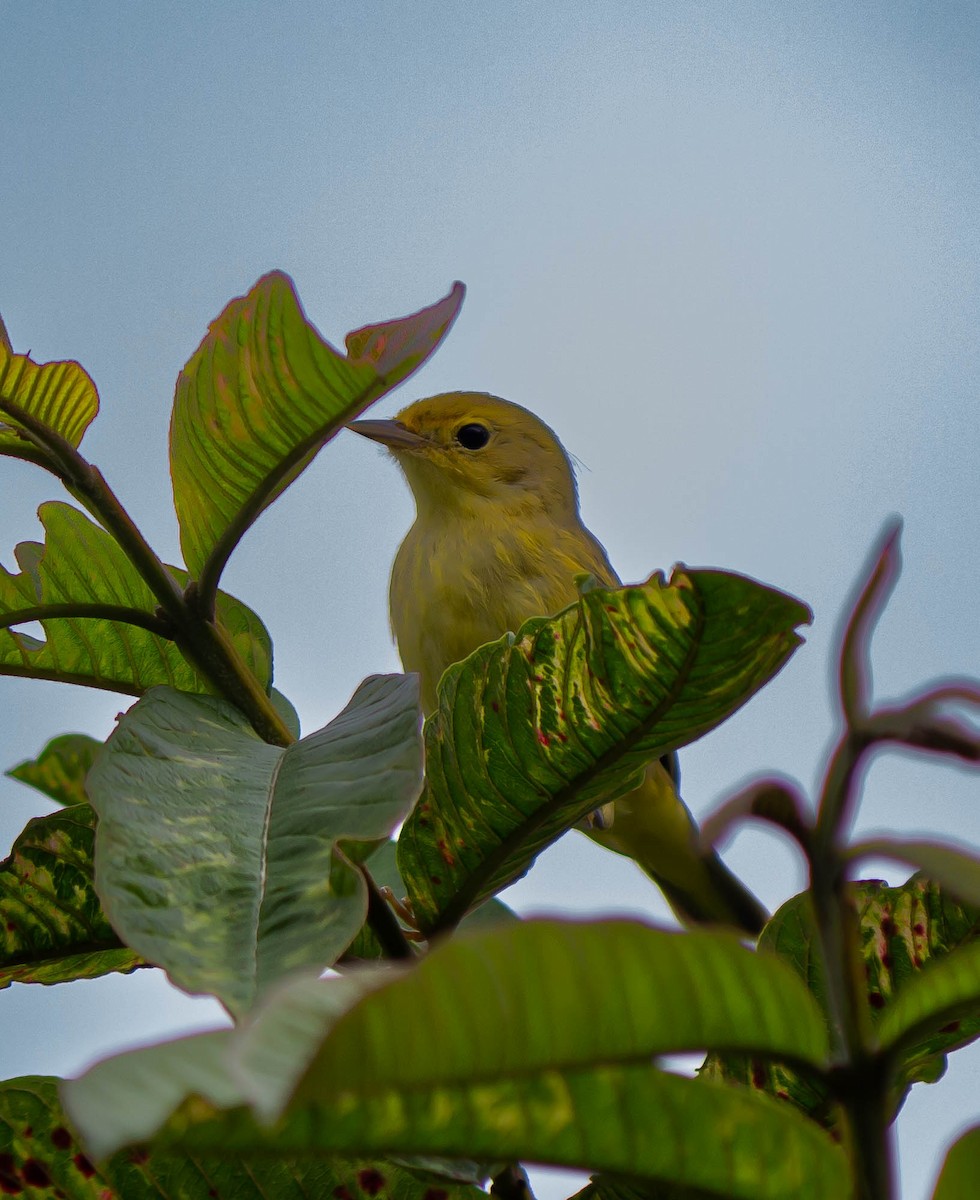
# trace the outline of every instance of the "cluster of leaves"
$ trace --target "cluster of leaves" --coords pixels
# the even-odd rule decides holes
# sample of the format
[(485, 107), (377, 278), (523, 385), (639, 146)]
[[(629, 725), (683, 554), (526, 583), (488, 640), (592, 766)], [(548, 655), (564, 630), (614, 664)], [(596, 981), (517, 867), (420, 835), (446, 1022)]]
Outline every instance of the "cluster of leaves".
[[(521, 1193), (520, 1160), (592, 1169), (593, 1200), (709, 1196), (830, 1198), (890, 1195), (888, 1128), (910, 1085), (940, 1077), (947, 1053), (980, 1034), (980, 864), (963, 850), (919, 841), (846, 844), (860, 766), (873, 746), (889, 742), (977, 761), (978, 738), (949, 708), (980, 701), (971, 685), (935, 689), (893, 710), (872, 709), (867, 659), (870, 630), (897, 569), (896, 532), (886, 538), (853, 611), (841, 653), (842, 733), (814, 816), (795, 784), (767, 778), (725, 804), (703, 833), (708, 842), (740, 819), (771, 820), (795, 837), (811, 868), (811, 889), (774, 914), (755, 949), (722, 928), (673, 933), (636, 922), (520, 921), (493, 897), (597, 804), (631, 787), (642, 764), (704, 735), (747, 701), (793, 654), (809, 610), (791, 597), (729, 572), (681, 570), (634, 587), (586, 590), (566, 612), (534, 620), (450, 669), (423, 731), (414, 676), (370, 677), (328, 726), (302, 738), (295, 712), (273, 688), (271, 640), (256, 614), (217, 587), (226, 561), (250, 525), (340, 428), (419, 366), (448, 331), (463, 289), (416, 315), (350, 333), (342, 356), (307, 322), (287, 277), (273, 273), (223, 311), (179, 377), (171, 430), (171, 466), (185, 568), (163, 565), (78, 446), (99, 405), (93, 385), (77, 363), (38, 365), (13, 352), (0, 325), (0, 450), (52, 472), (80, 505), (44, 504), (45, 541), (17, 547), (18, 574), (0, 574), (0, 672), (91, 685), (139, 697), (104, 745), (78, 734), (58, 739), (10, 773), (62, 806), (30, 822), (0, 868), (0, 982), (53, 983), (156, 964), (180, 987), (220, 998), (236, 1026), (117, 1056), (68, 1083), (33, 1076), (0, 1084), (0, 1192), (26, 1197), (400, 1196), (407, 1200), (470, 1200), (493, 1173), (497, 1195)], [(848, 881), (853, 862), (873, 854), (927, 869), (900, 889)], [(977, 1129), (952, 1149), (936, 1198), (958, 1200), (980, 1163)], [(707, 1051), (697, 1079), (659, 1067), (662, 1055)], [(407, 897), (413, 928), (404, 930), (381, 885)], [(39, 620), (43, 640), (18, 630)]]

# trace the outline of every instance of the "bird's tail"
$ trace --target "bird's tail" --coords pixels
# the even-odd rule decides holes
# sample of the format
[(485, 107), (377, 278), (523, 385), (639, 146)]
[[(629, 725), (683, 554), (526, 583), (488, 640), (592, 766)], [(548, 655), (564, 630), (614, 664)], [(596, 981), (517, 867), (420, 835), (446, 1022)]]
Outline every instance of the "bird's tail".
[(603, 809), (603, 818), (586, 831), (591, 838), (606, 847), (633, 859), (660, 887), (676, 916), (685, 923), (714, 923), (732, 925), (756, 937), (769, 917), (767, 910), (713, 851), (700, 848), (696, 823), (678, 795), (669, 772), (661, 762), (649, 765), (640, 786)]

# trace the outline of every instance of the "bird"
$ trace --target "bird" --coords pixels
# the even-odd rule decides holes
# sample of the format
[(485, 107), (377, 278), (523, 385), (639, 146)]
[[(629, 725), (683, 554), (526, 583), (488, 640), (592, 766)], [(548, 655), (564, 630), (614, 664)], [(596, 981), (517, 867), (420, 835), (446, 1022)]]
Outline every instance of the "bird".
[[(532, 412), (516, 403), (482, 392), (456, 391), (416, 400), (391, 419), (353, 421), (347, 428), (384, 446), (399, 464), (415, 498), (416, 519), (397, 551), (390, 578), (389, 605), (391, 626), (404, 669), (420, 675), (422, 709), (428, 716), (437, 706), (437, 684), (447, 667), (534, 617), (554, 615), (578, 600), (577, 576), (591, 575), (600, 586), (616, 586), (620, 582), (602, 545), (581, 521), (573, 463), (553, 430)], [(686, 924), (728, 924), (754, 937), (761, 929), (769, 913), (712, 849), (701, 848), (695, 821), (679, 796), (676, 754), (650, 762), (638, 787), (599, 809), (584, 831), (599, 843), (634, 860), (658, 885), (677, 917)]]

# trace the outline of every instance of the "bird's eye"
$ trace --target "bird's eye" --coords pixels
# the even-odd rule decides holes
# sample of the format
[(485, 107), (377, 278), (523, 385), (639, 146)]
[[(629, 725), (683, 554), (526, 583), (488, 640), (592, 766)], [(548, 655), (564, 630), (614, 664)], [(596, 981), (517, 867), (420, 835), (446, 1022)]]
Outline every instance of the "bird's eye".
[(481, 449), (486, 445), (490, 437), (490, 431), (485, 425), (478, 423), (468, 423), (459, 428), (455, 435), (457, 441), (463, 448), (473, 451)]

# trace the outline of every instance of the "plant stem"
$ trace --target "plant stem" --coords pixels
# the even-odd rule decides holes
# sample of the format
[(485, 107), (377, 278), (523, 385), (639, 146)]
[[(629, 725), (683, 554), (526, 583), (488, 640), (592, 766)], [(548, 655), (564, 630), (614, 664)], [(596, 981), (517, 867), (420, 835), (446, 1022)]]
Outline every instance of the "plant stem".
[(259, 736), (272, 744), (287, 746), (294, 740), (257, 679), (243, 662), (223, 630), (213, 621), (202, 620), (190, 607), (174, 578), (152, 549), (98, 469), (83, 461), (73, 450), (72, 455), (80, 460), (68, 485), (71, 492), (103, 525), (123, 550), (154, 595), (171, 625), (173, 638), (187, 658), (214, 684), (223, 697), (246, 714)]
[(102, 604), (81, 602), (75, 603), (66, 602), (58, 604), (43, 604), (10, 611), (0, 615), (0, 629), (6, 629), (30, 622), (60, 617), (67, 618), (113, 621), (140, 627), (160, 637), (168, 637), (170, 630), (166, 620), (162, 617), (123, 605)]
[(187, 657), (215, 684), (222, 696), (246, 714), (258, 734), (267, 742), (285, 747), (295, 740), (276, 711), (258, 680), (243, 662), (225, 633), (215, 622), (203, 619), (192, 610), (173, 577), (151, 548), (99, 471), (90, 466), (85, 479), (76, 481), (72, 490), (113, 536), (150, 588), (173, 627), (173, 638)]
[(817, 931), (824, 965), (837, 1066), (831, 1080), (845, 1116), (851, 1161), (854, 1165), (855, 1196), (863, 1200), (893, 1200), (893, 1156), (889, 1106), (889, 1080), (887, 1067), (875, 1052), (856, 915), (846, 891), (846, 863), (841, 839), (855, 802), (859, 772), (872, 739), (861, 729), (848, 729), (834, 751), (824, 783), (818, 817), (810, 852), (811, 887)]
[(843, 1082), (838, 1091), (848, 1117), (851, 1158), (855, 1165), (855, 1195), (872, 1200), (891, 1200), (894, 1194), (894, 1168), (890, 1113), (888, 1102), (888, 1074), (880, 1059), (868, 1058), (853, 1065), (853, 1086)]
[(224, 698), (245, 713), (258, 734), (269, 743), (284, 746), (295, 741), (257, 679), (242, 660), (224, 632), (212, 619), (204, 619), (193, 609), (163, 562), (159, 559), (99, 471), (83, 457), (70, 441), (6, 396), (0, 403), (0, 411), (11, 415), (25, 438), (42, 452), (45, 465), (116, 540), (155, 597), (172, 627), (172, 637), (187, 659), (212, 682)]

